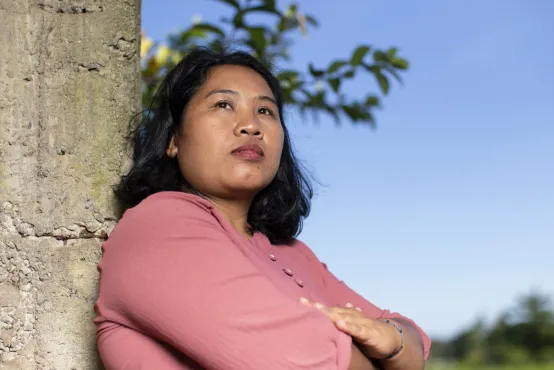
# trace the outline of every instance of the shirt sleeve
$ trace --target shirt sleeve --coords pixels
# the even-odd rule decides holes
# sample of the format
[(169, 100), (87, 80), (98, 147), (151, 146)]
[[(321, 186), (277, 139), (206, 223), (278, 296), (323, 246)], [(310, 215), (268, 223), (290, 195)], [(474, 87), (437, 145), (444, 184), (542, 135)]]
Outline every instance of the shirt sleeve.
[[(351, 353), (351, 337), (337, 330), (330, 320), (316, 310), (302, 305), (280, 292), (266, 276), (256, 268), (237, 246), (231, 241), (208, 207), (182, 196), (174, 196), (145, 201), (137, 207), (127, 212), (103, 247), (104, 252), (99, 267), (101, 274), (96, 311), (105, 320), (134, 330), (173, 348), (205, 368), (234, 370), (263, 369), (348, 369)], [(103, 340), (98, 340), (103, 358), (128, 355), (120, 352), (125, 346), (102, 346)], [(126, 340), (123, 334), (119, 341)]]
[(373, 304), (357, 293), (346, 284), (340, 280), (330, 271), (325, 263), (320, 262), (312, 251), (305, 244), (298, 242), (299, 246), (304, 250), (308, 258), (315, 264), (320, 272), (326, 292), (333, 304), (342, 306), (349, 302), (356, 307), (360, 307), (365, 314), (372, 318), (379, 319), (387, 319), (400, 320), (409, 324), (419, 332), (423, 344), (425, 361), (428, 358), (431, 346), (431, 341), (427, 334), (412, 320), (399, 314), (386, 309), (382, 309)]
[(203, 368), (166, 345), (127, 327), (113, 323), (106, 323), (101, 326), (98, 344), (98, 349), (103, 363), (106, 370), (204, 370)]

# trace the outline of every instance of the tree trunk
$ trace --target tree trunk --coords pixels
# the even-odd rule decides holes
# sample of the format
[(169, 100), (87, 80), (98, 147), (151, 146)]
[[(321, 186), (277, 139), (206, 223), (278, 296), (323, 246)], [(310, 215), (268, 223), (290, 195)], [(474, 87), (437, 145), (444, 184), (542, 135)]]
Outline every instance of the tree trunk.
[(0, 0), (0, 186), (0, 369), (97, 369), (100, 365), (96, 354), (93, 318), (93, 305), (96, 298), (97, 268), (101, 244), (113, 227), (118, 215), (111, 188), (122, 171), (126, 156), (124, 140), (130, 118), (140, 107), (140, 71), (139, 64), (140, 0)]

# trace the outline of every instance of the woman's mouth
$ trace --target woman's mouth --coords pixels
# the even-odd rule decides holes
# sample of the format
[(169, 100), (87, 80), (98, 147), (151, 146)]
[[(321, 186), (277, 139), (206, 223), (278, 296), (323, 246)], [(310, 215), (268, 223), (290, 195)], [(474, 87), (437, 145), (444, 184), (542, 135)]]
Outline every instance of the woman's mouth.
[(257, 161), (263, 159), (264, 153), (260, 146), (256, 144), (250, 145), (244, 145), (237, 148), (230, 153), (235, 157), (245, 160), (252, 161)]

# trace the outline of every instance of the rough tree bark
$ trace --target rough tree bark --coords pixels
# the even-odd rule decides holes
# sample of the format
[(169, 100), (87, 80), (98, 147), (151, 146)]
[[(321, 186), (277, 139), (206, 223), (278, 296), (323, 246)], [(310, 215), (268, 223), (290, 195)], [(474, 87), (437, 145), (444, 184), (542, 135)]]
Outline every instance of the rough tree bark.
[(94, 369), (100, 366), (96, 354), (93, 318), (93, 304), (96, 298), (97, 262), (100, 256), (100, 246), (115, 224), (117, 212), (111, 189), (121, 171), (125, 157), (124, 138), (129, 120), (140, 104), (139, 34), (140, 28), (140, 0), (0, 0), (0, 184), (0, 369)]

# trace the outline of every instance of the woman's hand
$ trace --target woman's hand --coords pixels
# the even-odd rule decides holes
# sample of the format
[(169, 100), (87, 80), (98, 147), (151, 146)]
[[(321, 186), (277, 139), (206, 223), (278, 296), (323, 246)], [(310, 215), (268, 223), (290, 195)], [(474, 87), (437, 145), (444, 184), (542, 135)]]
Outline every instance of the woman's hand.
[(369, 318), (358, 308), (354, 308), (350, 303), (343, 307), (328, 307), (316, 302), (311, 302), (303, 298), (299, 302), (319, 309), (332, 320), (338, 329), (348, 334), (358, 343), (360, 348), (368, 358), (380, 360), (385, 359), (401, 351), (403, 344), (403, 337), (399, 330), (392, 325), (386, 323), (380, 320)]

